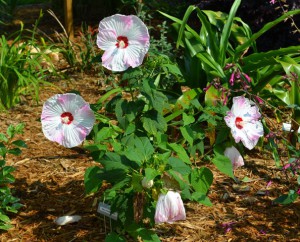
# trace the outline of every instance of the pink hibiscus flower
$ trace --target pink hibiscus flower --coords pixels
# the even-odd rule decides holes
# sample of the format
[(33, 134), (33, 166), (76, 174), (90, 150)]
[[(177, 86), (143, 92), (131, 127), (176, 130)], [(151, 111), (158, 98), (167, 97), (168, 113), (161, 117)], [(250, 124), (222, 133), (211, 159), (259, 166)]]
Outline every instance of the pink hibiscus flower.
[(160, 194), (157, 202), (155, 214), (155, 223), (162, 223), (166, 222), (171, 223), (178, 220), (184, 220), (186, 219), (186, 215), (184, 205), (180, 195), (178, 192), (170, 191), (168, 191), (167, 194)]
[(232, 163), (233, 167), (233, 169), (235, 169), (244, 165), (244, 161), (243, 158), (238, 150), (233, 146), (229, 147), (227, 147), (224, 152), (224, 155), (230, 159)]
[(227, 116), (224, 117), (227, 126), (231, 128), (231, 133), (236, 143), (242, 141), (243, 145), (250, 150), (254, 148), (258, 141), (260, 137), (264, 136), (263, 126), (260, 120), (261, 116), (258, 107), (247, 98), (243, 96), (233, 97), (233, 104), (231, 110), (227, 112)]
[(124, 71), (130, 67), (136, 67), (142, 64), (145, 55), (148, 51), (150, 43), (149, 40), (150, 39), (147, 27), (137, 16), (131, 15), (127, 16), (118, 14), (108, 17), (107, 17), (100, 21), (99, 28), (99, 32), (97, 36), (97, 44), (100, 49), (104, 50), (104, 53), (102, 57), (102, 62), (103, 66), (110, 70), (115, 71)]
[(48, 99), (44, 104), (41, 116), (42, 129), (45, 136), (50, 140), (56, 142), (65, 147), (69, 148), (77, 146), (83, 142), (83, 141), (92, 129), (95, 121), (95, 117), (93, 112), (90, 108), (89, 104), (80, 96), (71, 92), (66, 94), (57, 94)]

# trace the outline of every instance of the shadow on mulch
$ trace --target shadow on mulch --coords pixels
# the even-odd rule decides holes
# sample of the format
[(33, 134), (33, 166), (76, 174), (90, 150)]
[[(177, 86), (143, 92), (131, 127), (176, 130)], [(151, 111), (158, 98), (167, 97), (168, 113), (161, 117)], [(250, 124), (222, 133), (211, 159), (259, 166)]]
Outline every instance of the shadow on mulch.
[[(19, 211), (21, 212), (12, 219), (16, 221), (16, 229), (18, 232), (20, 241), (104, 241), (105, 233), (104, 223), (101, 219), (100, 215), (96, 213), (97, 207), (97, 196), (85, 196), (84, 191), (84, 185), (82, 180), (73, 180), (61, 186), (58, 181), (52, 180), (44, 182), (38, 181), (28, 184), (25, 178), (17, 179), (14, 185), (16, 196), (21, 198), (21, 203), (25, 206)], [(54, 221), (58, 216), (71, 215), (82, 215), (82, 219), (78, 222), (61, 226), (56, 225)], [(11, 231), (15, 235), (15, 232)]]

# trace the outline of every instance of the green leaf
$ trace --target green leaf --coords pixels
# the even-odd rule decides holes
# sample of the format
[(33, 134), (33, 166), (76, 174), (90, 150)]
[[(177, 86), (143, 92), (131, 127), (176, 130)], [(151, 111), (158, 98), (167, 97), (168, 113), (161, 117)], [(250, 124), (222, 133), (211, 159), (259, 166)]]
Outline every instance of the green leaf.
[(234, 59), (237, 59), (238, 55), (241, 55), (245, 50), (251, 46), (254, 41), (266, 32), (281, 22), (286, 20), (288, 17), (299, 14), (300, 12), (299, 8), (298, 10), (295, 10), (287, 12), (275, 20), (268, 23), (263, 26), (257, 33), (253, 34), (249, 40), (243, 44), (237, 47), (235, 51), (235, 55)]
[(184, 190), (187, 186), (188, 188), (187, 180), (186, 182), (180, 173), (174, 170), (168, 170), (167, 172), (168, 176), (172, 178), (173, 179), (168, 180), (167, 178), (164, 182), (165, 182), (165, 186), (169, 188), (169, 189), (173, 189), (175, 190), (179, 189), (180, 190)]
[(8, 138), (4, 135), (6, 134), (0, 133), (0, 141), (2, 141), (6, 143), (8, 142)]
[(4, 157), (2, 158), (5, 159), (7, 152), (7, 150), (3, 143), (0, 143), (0, 156)]
[(212, 161), (221, 172), (227, 175), (232, 178), (234, 178), (233, 169), (233, 167), (230, 159), (227, 157), (223, 155), (217, 154), (217, 156), (216, 154), (212, 160)]
[(17, 156), (21, 154), (23, 152), (18, 148), (11, 148), (13, 149), (9, 149), (7, 152), (9, 153)]
[(143, 187), (141, 181), (142, 183), (143, 176), (140, 174), (135, 173), (132, 175), (132, 179), (131, 184), (135, 192), (141, 192), (143, 191)]
[(105, 242), (126, 242), (127, 240), (122, 237), (123, 236), (116, 234), (118, 233), (112, 232), (108, 234), (105, 239)]
[(148, 168), (150, 167), (146, 168), (145, 169), (145, 177), (146, 177), (148, 181), (152, 180), (157, 176), (161, 174), (155, 169), (153, 168)]
[[(185, 92), (178, 98), (175, 104), (176, 109), (182, 109), (182, 108), (186, 109), (190, 108), (191, 102), (193, 100), (198, 98), (199, 96), (203, 91), (199, 88), (194, 88), (196, 89), (192, 89)], [(178, 117), (181, 113), (182, 112), (178, 112)], [(168, 120), (167, 123), (169, 120), (168, 118)]]
[(230, 37), (233, 21), (238, 8), (241, 2), (241, 0), (235, 0), (232, 6), (227, 19), (224, 27), (222, 31), (221, 39), (220, 40), (220, 57), (219, 55), (220, 65), (223, 66), (224, 66), (226, 57), (226, 52), (228, 48), (229, 37)]
[(13, 145), (24, 148), (28, 148), (27, 147), (26, 143), (22, 140), (16, 140), (12, 142)]
[(102, 185), (102, 180), (103, 182), (101, 175), (103, 173), (103, 169), (97, 166), (92, 166), (94, 167), (89, 167), (85, 172), (84, 179), (85, 191), (87, 194), (96, 192), (100, 189)]
[(120, 155), (116, 153), (111, 152), (107, 152), (101, 159), (100, 161), (101, 163), (104, 167), (106, 171), (110, 171), (119, 170), (125, 172), (123, 173), (127, 173), (130, 168), (137, 168), (136, 163), (132, 162), (132, 161), (127, 159), (126, 156)]
[(158, 242), (162, 241), (160, 240), (158, 235), (153, 231), (145, 228), (139, 228), (138, 230), (137, 228), (136, 234), (137, 232), (137, 236), (141, 238), (143, 242)]
[(194, 139), (193, 130), (188, 126), (183, 126), (185, 127), (180, 127), (181, 134), (182, 134), (185, 140), (187, 140), (187, 141), (191, 147), (192, 146), (193, 146)]
[(211, 74), (213, 74), (217, 76), (223, 78), (221, 79), (226, 79), (226, 75), (225, 75), (223, 70), (219, 63), (217, 63), (209, 53), (202, 51), (204, 52), (199, 52), (196, 56), (204, 63), (208, 65), (210, 67), (209, 71), (213, 70), (215, 72)]
[(112, 127), (104, 127), (99, 130), (101, 131), (98, 131), (95, 137), (95, 141), (96, 143), (100, 143), (100, 142), (105, 140), (109, 138), (113, 138), (116, 137), (117, 133), (115, 131)]
[(182, 117), (184, 124), (184, 126), (188, 125), (195, 122), (195, 120), (194, 116), (190, 115), (187, 115), (185, 112), (184, 114), (183, 112)]
[(174, 143), (169, 143), (168, 146), (178, 155), (179, 159), (180, 159), (187, 164), (191, 164), (191, 162), (189, 156), (188, 156), (186, 151), (181, 145)]
[(0, 221), (2, 221), (6, 223), (9, 223), (10, 222), (10, 218), (7, 216), (3, 214), (0, 214)]
[(190, 182), (195, 191), (206, 195), (213, 181), (213, 174), (210, 169), (205, 167), (201, 167), (200, 169), (198, 168), (194, 168), (191, 173), (190, 178)]
[(193, 200), (198, 202), (204, 205), (208, 206), (212, 206), (212, 204), (209, 198), (204, 194), (200, 192), (196, 192), (192, 193), (192, 198)]
[(142, 118), (140, 119), (142, 120), (144, 129), (150, 134), (156, 136), (158, 132), (166, 132), (167, 128), (167, 123), (163, 116), (158, 112), (155, 110), (151, 110), (147, 112), (146, 112)]
[(151, 159), (154, 152), (154, 149), (148, 137), (135, 137), (134, 142), (134, 144), (128, 147), (128, 148), (124, 153), (129, 160), (136, 161), (136, 163), (140, 165), (144, 162)]
[(13, 125), (9, 125), (9, 128), (8, 126), (6, 133), (7, 131), (7, 134), (10, 139), (14, 137), (15, 133), (15, 127)]
[(294, 202), (299, 196), (294, 190), (290, 190), (288, 194), (282, 195), (274, 200), (274, 201), (272, 202), (277, 203), (284, 205), (287, 205)]
[(156, 90), (155, 84), (150, 81), (152, 80), (147, 79), (143, 79), (143, 87), (141, 91), (142, 94), (149, 100), (150, 104), (158, 113), (162, 113), (166, 105), (167, 102), (168, 104), (167, 97), (161, 92)]
[(191, 167), (185, 163), (181, 160), (175, 157), (171, 157), (168, 159), (168, 163), (172, 168), (173, 170), (179, 173), (184, 176), (189, 174), (191, 171)]

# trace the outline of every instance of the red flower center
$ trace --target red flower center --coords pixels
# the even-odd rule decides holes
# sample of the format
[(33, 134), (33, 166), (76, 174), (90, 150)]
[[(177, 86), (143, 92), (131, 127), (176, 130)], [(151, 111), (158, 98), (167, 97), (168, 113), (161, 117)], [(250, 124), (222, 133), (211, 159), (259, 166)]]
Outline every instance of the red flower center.
[(61, 114), (61, 121), (63, 124), (67, 124), (67, 125), (71, 124), (74, 119), (73, 115), (69, 112), (63, 112), (65, 113)]
[(242, 129), (243, 127), (243, 119), (240, 117), (236, 117), (235, 122), (235, 124), (238, 129)]
[(127, 47), (128, 45), (128, 38), (124, 36), (118, 36), (117, 38), (117, 42), (116, 44), (117, 48), (121, 48), (122, 49)]

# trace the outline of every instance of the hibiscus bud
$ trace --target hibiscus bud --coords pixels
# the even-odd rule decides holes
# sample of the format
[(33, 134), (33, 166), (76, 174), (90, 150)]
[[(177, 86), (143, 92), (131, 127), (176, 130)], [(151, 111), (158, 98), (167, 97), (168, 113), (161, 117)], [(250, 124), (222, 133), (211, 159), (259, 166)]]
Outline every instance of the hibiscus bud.
[(228, 157), (231, 161), (233, 166), (233, 169), (235, 169), (239, 167), (244, 165), (244, 161), (243, 158), (238, 150), (233, 146), (229, 147), (227, 147), (224, 152), (224, 155)]
[(154, 182), (152, 181), (154, 180), (148, 180), (145, 176), (142, 180), (142, 186), (145, 188), (151, 188), (152, 187)]
[(155, 214), (155, 223), (165, 223), (163, 222), (171, 223), (178, 220), (184, 220), (186, 219), (186, 215), (184, 205), (180, 195), (178, 192), (170, 191), (168, 191), (167, 194), (160, 194), (157, 202)]
[(229, 82), (232, 87), (234, 84), (235, 76), (235, 72), (233, 72), (230, 77), (230, 78)]

